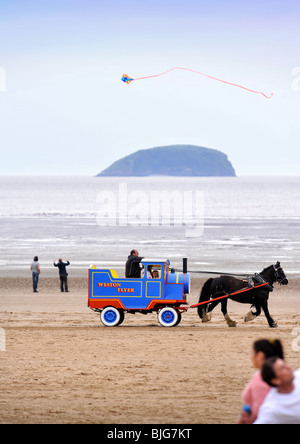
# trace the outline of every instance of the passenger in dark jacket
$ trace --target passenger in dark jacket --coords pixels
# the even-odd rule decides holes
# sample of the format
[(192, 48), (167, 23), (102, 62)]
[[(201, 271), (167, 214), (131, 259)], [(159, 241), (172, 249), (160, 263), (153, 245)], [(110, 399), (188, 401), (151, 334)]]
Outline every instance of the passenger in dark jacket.
[(66, 268), (69, 264), (70, 266), (70, 262), (66, 259), (66, 263), (65, 261), (64, 263), (60, 257), (57, 264), (55, 260), (53, 264), (53, 265), (59, 268), (60, 284), (61, 292), (68, 292), (68, 274)]
[(139, 265), (140, 261), (144, 258), (138, 256), (140, 255), (139, 254), (137, 250), (133, 249), (128, 257), (125, 268), (125, 274), (126, 278), (140, 278), (141, 276), (141, 270)]

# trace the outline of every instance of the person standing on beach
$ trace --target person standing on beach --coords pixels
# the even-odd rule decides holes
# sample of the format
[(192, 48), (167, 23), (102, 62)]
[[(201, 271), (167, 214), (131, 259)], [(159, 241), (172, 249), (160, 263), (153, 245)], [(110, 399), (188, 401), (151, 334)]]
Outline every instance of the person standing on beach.
[(53, 263), (54, 266), (59, 268), (60, 284), (61, 292), (69, 292), (68, 287), (68, 274), (66, 268), (69, 264), (70, 266), (70, 262), (66, 259), (66, 262), (62, 262), (64, 261), (60, 258), (57, 264), (55, 260)]
[(32, 272), (33, 288), (33, 292), (38, 292), (38, 284), (40, 272), (40, 267), (38, 259), (38, 256), (35, 256), (31, 265), (30, 269)]

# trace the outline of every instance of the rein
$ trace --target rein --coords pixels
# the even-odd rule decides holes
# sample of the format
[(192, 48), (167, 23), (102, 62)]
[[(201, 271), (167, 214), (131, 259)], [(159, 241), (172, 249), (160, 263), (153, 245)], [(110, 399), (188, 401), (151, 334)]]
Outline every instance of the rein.
[(264, 283), (260, 284), (253, 287), (247, 287), (238, 291), (221, 296), (216, 298), (205, 301), (195, 304), (191, 305), (190, 308), (194, 308), (199, 306), (211, 303), (215, 301), (230, 297), (258, 288), (268, 285), (270, 284), (267, 282)]
[[(220, 272), (216, 271), (196, 270), (191, 270), (187, 272), (189, 273), (202, 274), (223, 275), (226, 276), (230, 276), (244, 277), (249, 276), (244, 273), (236, 274), (232, 273)], [(175, 272), (182, 272), (183, 270), (174, 269)]]

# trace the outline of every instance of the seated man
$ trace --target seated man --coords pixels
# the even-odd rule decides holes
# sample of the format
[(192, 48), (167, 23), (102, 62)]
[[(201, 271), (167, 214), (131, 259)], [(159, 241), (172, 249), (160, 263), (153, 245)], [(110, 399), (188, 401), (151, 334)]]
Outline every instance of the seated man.
[(141, 278), (141, 272), (139, 264), (140, 262), (143, 258), (138, 256), (140, 255), (139, 254), (137, 250), (133, 249), (128, 257), (125, 268), (125, 274), (126, 278)]

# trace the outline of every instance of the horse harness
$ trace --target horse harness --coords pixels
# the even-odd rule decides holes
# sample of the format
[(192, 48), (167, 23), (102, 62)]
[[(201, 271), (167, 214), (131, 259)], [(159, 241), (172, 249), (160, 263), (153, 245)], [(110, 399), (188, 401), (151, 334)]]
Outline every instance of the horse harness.
[[(243, 282), (248, 282), (249, 287), (254, 287), (257, 285), (262, 284), (266, 284), (267, 282), (260, 274), (256, 273), (254, 275), (247, 278), (247, 280), (243, 280)], [(270, 292), (274, 291), (273, 290), (273, 286), (268, 283), (264, 288)]]
[[(247, 277), (247, 279), (243, 279), (242, 281), (246, 283), (248, 283), (248, 289), (253, 288), (253, 289), (258, 285), (266, 284), (264, 286), (264, 287), (267, 291), (272, 292), (273, 288), (259, 273), (255, 273), (254, 275)], [(224, 288), (221, 281), (222, 275), (217, 278), (216, 289), (216, 293), (212, 296), (215, 297), (220, 294), (226, 295), (227, 293)], [(254, 299), (254, 294), (253, 297)]]

